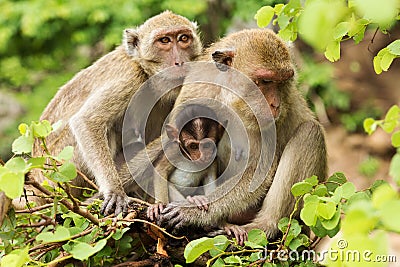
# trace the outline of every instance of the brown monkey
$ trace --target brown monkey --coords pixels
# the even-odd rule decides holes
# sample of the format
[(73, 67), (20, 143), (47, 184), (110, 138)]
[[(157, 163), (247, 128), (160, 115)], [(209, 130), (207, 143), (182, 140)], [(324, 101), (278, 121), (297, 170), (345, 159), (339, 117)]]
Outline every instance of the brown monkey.
[[(200, 193), (197, 187), (204, 185), (204, 194), (207, 195), (215, 189), (217, 176), (216, 147), (224, 132), (224, 126), (217, 122), (217, 117), (214, 111), (205, 106), (191, 104), (184, 107), (175, 120), (175, 124), (166, 124), (166, 131), (169, 141), (167, 145), (168, 149), (163, 157), (155, 163), (155, 173), (158, 174), (154, 183), (154, 195), (157, 203), (148, 208), (148, 217), (152, 220), (158, 217), (163, 208), (165, 203), (187, 199), (191, 204), (195, 204), (200, 209), (208, 210), (207, 199), (204, 195), (198, 195), (194, 196), (194, 193)], [(182, 168), (177, 168), (170, 173), (164, 171), (168, 171), (169, 159), (173, 162), (180, 161)]]
[[(162, 212), (160, 223), (168, 228), (178, 228), (185, 225), (195, 225), (204, 226), (218, 224), (233, 215), (247, 212), (262, 202), (260, 209), (253, 220), (244, 226), (246, 230), (256, 228), (263, 229), (270, 238), (274, 237), (278, 233), (277, 224), (282, 217), (289, 216), (294, 206), (295, 200), (290, 191), (293, 184), (315, 174), (322, 180), (326, 178), (327, 168), (326, 148), (323, 128), (315, 118), (298, 90), (297, 91), (293, 64), (291, 60), (289, 50), (285, 43), (271, 31), (258, 29), (241, 31), (227, 36), (207, 49), (204, 56), (208, 62), (212, 59), (218, 63), (228, 65), (249, 77), (258, 87), (265, 98), (248, 105), (222, 88), (218, 89), (215, 85), (188, 84), (183, 87), (175, 105), (183, 102), (188, 99), (199, 98), (206, 95), (219, 100), (236, 110), (245, 125), (249, 137), (250, 147), (248, 162), (243, 174), (231, 178), (238, 183), (231, 189), (229, 185), (230, 181), (219, 186), (207, 197), (211, 200), (207, 212), (203, 212), (196, 208), (190, 207), (184, 202), (170, 203)], [(267, 168), (268, 155), (262, 154), (260, 133), (266, 129), (259, 128), (255, 117), (250, 109), (255, 110), (261, 109), (268, 106), (275, 121), (276, 133), (276, 149), (273, 156), (272, 166), (259, 186), (252, 191), (253, 175), (257, 169), (257, 164), (261, 163), (261, 168)], [(217, 151), (228, 151), (219, 147), (229, 146), (222, 138)], [(225, 166), (228, 155), (219, 155), (218, 155)], [(268, 146), (267, 151), (273, 150), (267, 139)], [(250, 94), (249, 88), (241, 88)], [(240, 144), (233, 144), (233, 150)], [(222, 65), (218, 65), (221, 70), (225, 71)], [(232, 75), (232, 80), (237, 79)]]
[[(52, 123), (62, 120), (64, 125), (47, 139), (50, 152), (56, 155), (63, 148), (68, 145), (75, 146), (74, 163), (88, 177), (95, 180), (104, 199), (101, 211), (106, 214), (126, 212), (129, 200), (123, 186), (115, 165), (115, 157), (122, 149), (121, 135), (123, 118), (130, 100), (137, 90), (149, 77), (171, 66), (179, 70), (184, 62), (194, 60), (201, 52), (201, 44), (197, 32), (197, 25), (185, 18), (168, 11), (166, 11), (149, 19), (143, 24), (135, 29), (126, 29), (124, 33), (123, 44), (97, 61), (91, 66), (83, 70), (61, 88), (42, 114), (41, 120), (47, 119)], [(157, 121), (167, 114), (171, 108), (178, 92), (176, 89), (160, 101), (159, 105), (155, 106), (153, 114), (149, 119), (149, 125), (158, 125)], [(155, 128), (147, 132), (146, 140), (150, 141), (160, 135), (161, 126)], [(34, 155), (41, 155), (41, 149), (37, 143), (34, 148)], [(78, 177), (73, 181), (81, 185), (85, 184), (82, 178)], [(44, 176), (38, 173), (34, 179), (43, 180)]]

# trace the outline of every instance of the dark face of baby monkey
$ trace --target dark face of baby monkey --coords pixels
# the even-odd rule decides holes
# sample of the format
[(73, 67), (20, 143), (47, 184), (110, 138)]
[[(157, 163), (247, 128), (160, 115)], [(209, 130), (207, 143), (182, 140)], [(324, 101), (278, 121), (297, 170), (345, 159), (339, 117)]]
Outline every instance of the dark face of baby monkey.
[(221, 138), (224, 132), (224, 126), (219, 123), (216, 118), (215, 112), (211, 109), (207, 107), (198, 105), (188, 105), (177, 115), (175, 122), (176, 127), (170, 124), (166, 125), (167, 135), (171, 141), (176, 141), (180, 144), (181, 153), (186, 156), (189, 160), (200, 163), (212, 162), (216, 155), (217, 145)]

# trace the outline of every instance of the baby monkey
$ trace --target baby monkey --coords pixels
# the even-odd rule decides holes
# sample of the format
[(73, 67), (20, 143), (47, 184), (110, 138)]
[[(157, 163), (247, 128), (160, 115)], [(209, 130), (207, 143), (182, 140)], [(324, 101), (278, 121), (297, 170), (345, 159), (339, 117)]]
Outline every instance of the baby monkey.
[[(186, 199), (192, 204), (196, 205), (200, 210), (208, 210), (208, 200), (206, 196), (216, 188), (217, 171), (216, 150), (217, 145), (224, 132), (224, 126), (217, 122), (217, 117), (214, 111), (206, 106), (195, 104), (191, 104), (184, 107), (175, 118), (175, 124), (166, 124), (166, 130), (169, 141), (166, 146), (165, 153), (160, 159), (155, 162), (155, 170), (159, 176), (156, 176), (154, 182), (154, 190), (155, 198), (157, 203), (148, 208), (148, 217), (152, 220), (157, 219), (164, 207), (164, 204), (174, 201), (178, 201)], [(168, 161), (172, 162), (177, 167), (171, 172), (171, 168), (166, 168)], [(197, 187), (203, 185), (203, 190)]]

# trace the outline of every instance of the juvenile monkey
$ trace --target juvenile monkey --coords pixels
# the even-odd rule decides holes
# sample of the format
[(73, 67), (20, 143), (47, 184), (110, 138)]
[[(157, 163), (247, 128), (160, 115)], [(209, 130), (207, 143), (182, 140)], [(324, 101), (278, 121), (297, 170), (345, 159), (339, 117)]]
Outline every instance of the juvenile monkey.
[[(224, 132), (224, 126), (217, 122), (217, 116), (213, 110), (205, 106), (191, 104), (186, 106), (179, 113), (175, 120), (175, 124), (166, 124), (166, 131), (169, 141), (167, 145), (167, 150), (161, 158), (154, 163), (156, 176), (154, 183), (155, 198), (157, 203), (148, 208), (148, 217), (152, 220), (157, 219), (166, 203), (187, 199), (191, 204), (195, 204), (200, 209), (208, 210), (208, 205), (206, 196), (216, 188), (217, 171), (216, 152), (216, 147)], [(168, 167), (171, 162), (181, 163), (179, 167), (171, 171)], [(197, 187), (203, 185), (204, 192), (198, 192)], [(204, 193), (204, 195), (193, 195), (196, 193)]]
[[(116, 155), (122, 151), (121, 131), (123, 118), (130, 100), (142, 84), (151, 76), (169, 67), (176, 68), (177, 77), (170, 78), (182, 79), (180, 72), (185, 62), (195, 60), (200, 53), (202, 48), (197, 32), (197, 25), (184, 17), (175, 14), (170, 11), (166, 11), (149, 19), (140, 26), (134, 29), (126, 29), (123, 33), (123, 44), (97, 61), (89, 67), (81, 71), (60, 89), (44, 111), (40, 119), (49, 120), (52, 124), (62, 119), (63, 125), (59, 130), (48, 137), (47, 141), (50, 152), (56, 156), (67, 144), (75, 147), (75, 152), (73, 160), (79, 170), (91, 179), (95, 180), (104, 199), (101, 211), (105, 214), (127, 212), (129, 200), (117, 171), (115, 163)], [(164, 96), (154, 108), (148, 124), (153, 125), (151, 131), (146, 131), (146, 141), (150, 141), (159, 135), (163, 119), (172, 107), (179, 90), (172, 90), (169, 95)], [(36, 142), (33, 154), (37, 156), (42, 154), (42, 148)], [(46, 178), (40, 173), (35, 173), (31, 178), (41, 182)], [(85, 185), (85, 181), (78, 176), (74, 181), (80, 186)], [(24, 206), (25, 202), (18, 204)], [(74, 192), (75, 196), (80, 193)], [(0, 218), (5, 216), (1, 213)], [(40, 202), (39, 198), (34, 200)], [(134, 127), (133, 131), (138, 132)]]
[[(326, 147), (323, 128), (314, 116), (296, 87), (295, 73), (288, 47), (276, 34), (268, 30), (255, 29), (241, 31), (230, 35), (222, 39), (206, 50), (202, 60), (217, 62), (220, 69), (224, 71), (223, 65), (227, 65), (249, 77), (264, 95), (264, 99), (260, 99), (251, 107), (225, 89), (214, 85), (187, 84), (183, 87), (175, 105), (190, 99), (200, 98), (206, 96), (217, 99), (231, 107), (239, 114), (246, 128), (249, 139), (248, 164), (245, 169), (243, 175), (231, 177), (238, 183), (230, 189), (229, 182), (219, 186), (207, 197), (211, 200), (207, 212), (203, 212), (196, 208), (190, 207), (185, 201), (168, 204), (162, 212), (158, 223), (171, 229), (175, 229), (187, 225), (197, 225), (201, 226), (216, 225), (233, 215), (249, 212), (261, 202), (259, 209), (255, 209), (255, 217), (250, 223), (243, 225), (246, 230), (257, 228), (264, 230), (269, 238), (275, 237), (278, 232), (277, 223), (283, 217), (288, 217), (293, 209), (295, 200), (291, 193), (292, 184), (316, 174), (320, 180), (326, 179), (327, 169)], [(271, 167), (259, 186), (251, 190), (254, 175), (259, 162), (264, 169), (269, 156), (261, 153), (261, 147), (260, 132), (265, 130), (260, 128), (252, 111), (265, 108), (270, 108), (276, 129), (276, 146)], [(219, 148), (227, 145), (223, 137), (218, 147), (218, 151), (230, 151)], [(228, 159), (230, 155), (218, 155), (222, 162)], [(251, 94), (252, 89), (241, 88)], [(154, 141), (149, 149), (156, 147)]]

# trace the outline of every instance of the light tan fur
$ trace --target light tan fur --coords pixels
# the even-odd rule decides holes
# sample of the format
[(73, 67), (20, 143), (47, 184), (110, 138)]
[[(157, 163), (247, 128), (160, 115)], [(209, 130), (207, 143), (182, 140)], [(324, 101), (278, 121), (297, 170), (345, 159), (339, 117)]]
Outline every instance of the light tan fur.
[[(201, 52), (201, 44), (197, 31), (197, 25), (185, 18), (168, 11), (166, 11), (149, 19), (142, 25), (134, 29), (128, 29), (124, 31), (124, 42), (113, 51), (104, 56), (89, 67), (81, 71), (60, 89), (44, 111), (40, 119), (48, 120), (52, 123), (62, 120), (63, 126), (48, 137), (47, 141), (50, 152), (55, 156), (66, 146), (71, 145), (75, 147), (75, 151), (73, 161), (78, 169), (91, 179), (95, 180), (105, 200), (102, 209), (104, 213), (125, 212), (129, 201), (124, 189), (115, 164), (116, 155), (122, 151), (121, 131), (123, 118), (128, 105), (132, 97), (142, 84), (151, 76), (170, 66), (181, 65), (185, 62), (195, 60)], [(153, 117), (149, 118), (150, 122), (157, 121), (160, 114), (168, 114), (179, 91), (174, 90), (173, 95), (165, 96), (165, 104), (161, 101), (156, 107)], [(182, 49), (174, 36), (179, 36), (179, 31), (191, 35), (189, 44)], [(168, 50), (160, 43), (161, 36), (169, 36), (177, 49)], [(150, 141), (160, 135), (160, 129), (153, 129), (147, 132), (146, 140)], [(39, 156), (44, 154), (38, 142), (34, 146), (33, 156)], [(40, 182), (46, 179), (41, 173), (35, 172), (30, 177)], [(74, 181), (78, 185), (86, 185), (79, 175)], [(25, 202), (21, 200), (14, 200), (15, 205), (24, 206)], [(31, 198), (38, 202), (42, 200)], [(4, 217), (4, 211), (0, 218)]]

